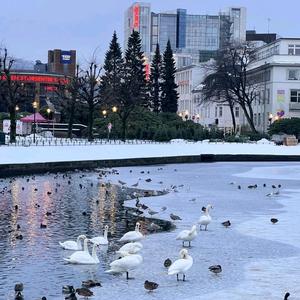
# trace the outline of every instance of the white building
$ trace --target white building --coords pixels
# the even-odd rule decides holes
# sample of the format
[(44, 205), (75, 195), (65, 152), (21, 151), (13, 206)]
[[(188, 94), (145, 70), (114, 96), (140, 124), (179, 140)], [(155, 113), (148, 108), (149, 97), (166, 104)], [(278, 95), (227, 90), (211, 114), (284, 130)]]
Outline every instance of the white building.
[[(177, 69), (175, 80), (178, 87), (177, 91), (179, 95), (178, 104), (178, 114), (184, 119), (188, 119), (210, 128), (215, 126), (226, 131), (232, 131), (232, 119), (229, 107), (226, 104), (214, 103), (201, 104), (202, 96), (202, 83), (207, 73), (207, 64), (200, 64), (198, 65), (191, 65)], [(235, 107), (234, 112), (237, 124), (239, 126), (240, 115), (240, 111), (239, 107)]]
[[(280, 38), (273, 42), (257, 49), (257, 57), (255, 61), (249, 65), (249, 71), (261, 83), (256, 100), (253, 105), (254, 115), (254, 121), (256, 128), (260, 131), (266, 131), (269, 123), (279, 118), (300, 117), (300, 38)], [(246, 120), (243, 118), (241, 123), (246, 124)]]

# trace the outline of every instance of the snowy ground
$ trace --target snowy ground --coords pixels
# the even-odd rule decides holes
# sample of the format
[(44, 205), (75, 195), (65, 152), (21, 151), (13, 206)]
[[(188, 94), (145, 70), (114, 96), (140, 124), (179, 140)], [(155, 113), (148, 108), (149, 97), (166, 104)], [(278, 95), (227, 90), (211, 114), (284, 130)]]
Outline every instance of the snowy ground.
[(296, 146), (277, 146), (273, 144), (253, 143), (215, 143), (203, 142), (191, 143), (183, 141), (176, 143), (172, 143), (158, 144), (154, 143), (144, 144), (125, 144), (117, 145), (113, 144), (70, 146), (32, 146), (28, 147), (16, 146), (0, 146), (0, 164), (19, 163), (49, 162), (68, 161), (101, 160), (110, 159), (132, 158), (155, 157), (178, 156), (208, 154), (243, 154), (288, 155), (300, 155), (300, 145)]
[[(109, 299), (122, 295), (122, 299), (157, 299), (161, 300), (178, 299), (219, 299), (242, 300), (283, 299), (284, 292), (289, 291), (292, 295), (289, 299), (300, 299), (300, 290), (298, 282), (300, 271), (298, 264), (300, 257), (300, 240), (298, 212), (300, 208), (299, 197), (300, 164), (286, 163), (217, 163), (215, 164), (187, 164), (162, 166), (164, 170), (158, 170), (158, 166), (149, 167), (119, 168), (120, 175), (112, 175), (110, 179), (114, 182), (124, 180), (130, 185), (136, 183), (139, 178), (139, 187), (158, 189), (166, 188), (173, 184), (177, 185), (184, 184), (182, 188), (163, 196), (142, 199), (143, 202), (158, 212), (163, 205), (169, 208), (157, 217), (169, 219), (170, 212), (180, 215), (183, 220), (176, 223), (177, 229), (172, 232), (150, 235), (143, 241), (144, 247), (142, 252), (144, 259), (143, 266), (132, 273), (136, 280), (126, 281), (123, 275), (110, 281), (105, 273), (102, 278), (103, 288), (95, 290), (96, 298)], [(215, 207), (212, 213), (213, 221), (207, 232), (200, 232), (189, 252), (194, 259), (194, 266), (187, 274), (188, 282), (176, 282), (176, 277), (167, 275), (162, 262), (167, 258), (176, 259), (182, 244), (174, 239), (180, 230), (188, 228), (197, 221), (201, 213), (201, 207), (210, 203)], [(142, 289), (144, 280), (152, 280), (160, 284), (158, 290), (149, 294)], [(266, 194), (272, 191), (271, 184), (281, 184), (283, 187), (278, 197), (267, 197)], [(222, 264), (223, 271), (219, 276), (209, 273), (208, 267), (214, 264)], [(232, 227), (227, 229), (223, 228), (220, 222), (231, 219)], [(275, 225), (271, 225), (270, 217), (277, 217), (280, 221)], [(258, 183), (258, 189), (248, 189), (247, 185)], [(151, 182), (145, 182), (145, 178), (152, 178)], [(150, 174), (140, 172), (150, 170)], [(241, 185), (242, 189), (237, 189), (237, 185)], [(268, 185), (263, 189), (263, 183)], [(196, 197), (196, 201), (189, 201)], [(240, 173), (244, 175), (234, 175)]]

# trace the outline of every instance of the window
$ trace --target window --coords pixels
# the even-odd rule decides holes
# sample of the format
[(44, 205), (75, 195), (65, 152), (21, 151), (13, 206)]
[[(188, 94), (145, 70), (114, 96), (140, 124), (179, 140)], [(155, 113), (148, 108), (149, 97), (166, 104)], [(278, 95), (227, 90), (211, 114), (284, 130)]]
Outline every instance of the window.
[(300, 45), (293, 44), (289, 44), (288, 47), (288, 55), (300, 55)]
[(292, 69), (288, 70), (288, 80), (300, 80), (300, 70), (298, 69)]
[(270, 89), (267, 89), (266, 92), (266, 103), (269, 104), (270, 104)]
[(261, 126), (261, 115), (262, 114), (258, 113), (258, 117), (257, 124), (259, 126)]
[(254, 113), (254, 125), (257, 125), (257, 115), (258, 114)]
[(239, 107), (235, 107), (235, 118), (239, 118)]
[(300, 102), (300, 90), (291, 90), (291, 92), (290, 101), (295, 103), (296, 102), (300, 103), (298, 102)]
[(216, 105), (215, 110), (215, 117), (216, 119), (218, 114), (217, 113), (218, 107)]
[(219, 117), (222, 117), (223, 112), (223, 108), (221, 105), (219, 108)]

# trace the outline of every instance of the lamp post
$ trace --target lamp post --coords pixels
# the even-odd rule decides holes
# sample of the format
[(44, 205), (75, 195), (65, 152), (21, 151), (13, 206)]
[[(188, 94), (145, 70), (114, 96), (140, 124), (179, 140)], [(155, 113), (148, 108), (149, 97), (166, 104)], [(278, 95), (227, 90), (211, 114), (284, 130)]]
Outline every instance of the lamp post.
[(184, 117), (187, 122), (189, 115), (189, 114), (188, 110), (186, 110), (185, 113)]
[[(112, 107), (112, 112), (115, 113), (118, 111), (118, 108), (115, 106)], [(112, 128), (115, 128), (115, 115), (113, 115), (113, 124)]]
[(33, 138), (33, 142), (35, 143), (36, 129), (36, 115), (37, 105), (38, 105), (37, 101), (34, 101), (32, 104), (32, 105), (34, 109), (34, 127), (33, 134), (34, 134)]
[(49, 125), (50, 117), (51, 109), (50, 108), (46, 108), (48, 109), (46, 110), (48, 118), (47, 117), (48, 127), (48, 132), (49, 130)]

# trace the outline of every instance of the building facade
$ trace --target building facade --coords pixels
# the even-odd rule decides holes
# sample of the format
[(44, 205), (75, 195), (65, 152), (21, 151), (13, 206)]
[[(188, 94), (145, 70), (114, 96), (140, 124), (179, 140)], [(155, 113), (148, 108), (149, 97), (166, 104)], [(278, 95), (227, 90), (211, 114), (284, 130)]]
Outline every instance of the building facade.
[[(178, 114), (185, 120), (191, 120), (202, 125), (207, 128), (217, 127), (227, 132), (231, 132), (233, 128), (232, 115), (229, 106), (225, 103), (219, 103), (215, 102), (205, 103), (202, 102), (202, 91), (203, 87), (202, 83), (207, 75), (207, 64), (192, 65), (180, 68), (177, 70), (175, 79), (178, 86), (177, 90), (179, 95), (178, 104)], [(237, 127), (238, 130), (240, 126), (240, 109), (237, 105), (233, 112)]]
[(139, 31), (142, 39), (142, 49), (149, 58), (150, 53), (155, 51), (157, 42), (163, 52), (169, 39), (174, 53), (189, 56), (192, 58), (194, 65), (208, 60), (216, 55), (216, 51), (231, 37), (236, 41), (243, 42), (246, 38), (246, 9), (239, 7), (226, 9), (226, 11), (215, 15), (196, 15), (188, 14), (186, 9), (178, 9), (174, 11), (157, 13), (151, 12), (151, 7), (150, 3), (137, 2), (128, 8), (125, 14), (124, 34), (125, 50), (128, 38), (133, 30)]
[(142, 50), (149, 58), (150, 54), (151, 26), (151, 4), (142, 2), (136, 2), (127, 9), (125, 13), (124, 24), (124, 49), (127, 50), (127, 45), (128, 39), (132, 32), (134, 30), (139, 32), (141, 37), (142, 45)]
[[(300, 38), (280, 38), (275, 41), (257, 49), (256, 58), (249, 66), (248, 71), (251, 76), (255, 76), (260, 84), (257, 94), (257, 98), (254, 102), (253, 108), (254, 112), (254, 122), (257, 129), (262, 132), (267, 130), (269, 124), (275, 120), (282, 118), (300, 117)], [(243, 118), (243, 124), (247, 124)]]
[(47, 66), (48, 72), (53, 73), (59, 74), (67, 76), (75, 76), (76, 68), (76, 51), (74, 50), (67, 50), (69, 51), (59, 49), (55, 49), (53, 50), (49, 50), (48, 53), (48, 62)]

